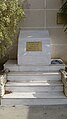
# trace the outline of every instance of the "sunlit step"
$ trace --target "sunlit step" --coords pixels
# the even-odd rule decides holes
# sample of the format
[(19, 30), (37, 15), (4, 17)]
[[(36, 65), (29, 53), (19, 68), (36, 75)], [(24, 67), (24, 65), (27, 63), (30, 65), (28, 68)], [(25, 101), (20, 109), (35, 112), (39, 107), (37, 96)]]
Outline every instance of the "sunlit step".
[(49, 72), (45, 71), (46, 72), (42, 71), (32, 71), (34, 72), (30, 71), (24, 71), (26, 72), (22, 71), (12, 71), (8, 73), (8, 76), (12, 75), (11, 76), (17, 75), (18, 77), (18, 75), (21, 76), (44, 76), (49, 75), (47, 76), (55, 75), (59, 75), (61, 73), (58, 71), (59, 72), (55, 71), (47, 71)]
[(16, 82), (8, 82), (7, 81), (6, 86), (53, 86), (51, 85), (58, 86), (56, 85), (60, 86), (59, 85), (63, 86), (62, 82), (60, 81), (55, 81), (57, 80), (53, 81), (45, 81), (47, 80), (40, 82), (35, 82), (37, 81), (33, 82), (35, 81), (25, 82), (20, 83)]
[(67, 99), (64, 95), (63, 92), (59, 92), (55, 93), (56, 92), (52, 93), (48, 92), (42, 93), (31, 92), (25, 93), (26, 92), (22, 93), (15, 93), (5, 94), (1, 100), (1, 105), (4, 106), (13, 106), (17, 105), (15, 106), (29, 105), (52, 105), (63, 104), (67, 104)]
[(65, 96), (63, 93), (58, 91), (59, 92), (51, 92), (51, 93), (47, 91), (45, 92), (40, 92), (42, 93), (38, 92), (37, 93), (35, 92), (21, 92), (23, 93), (15, 92), (16, 93), (13, 92), (9, 94), (6, 94), (2, 97), (5, 98), (10, 98), (8, 99), (12, 98), (10, 99), (15, 98), (19, 98), (17, 99), (23, 98), (21, 99), (26, 98), (32, 98), (30, 99), (35, 98), (41, 98), (39, 99), (43, 98), (47, 98), (45, 99), (49, 98), (53, 99), (51, 98), (61, 98), (65, 99), (66, 98), (67, 99), (67, 97), (65, 97)]
[(25, 81), (37, 81), (50, 80), (61, 80), (61, 76), (60, 72), (20, 72), (16, 71), (18, 72), (9, 72), (7, 76), (7, 80), (14, 81), (20, 81), (18, 82)]

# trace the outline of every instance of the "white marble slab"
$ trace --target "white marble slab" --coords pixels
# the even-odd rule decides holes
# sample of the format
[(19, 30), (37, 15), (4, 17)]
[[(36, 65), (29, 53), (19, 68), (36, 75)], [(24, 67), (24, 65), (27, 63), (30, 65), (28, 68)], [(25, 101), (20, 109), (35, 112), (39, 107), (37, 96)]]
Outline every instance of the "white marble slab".
[(43, 72), (48, 71), (59, 71), (61, 69), (65, 69), (65, 64), (57, 64), (43, 65), (22, 65), (24, 66), (18, 65), (16, 60), (8, 60), (4, 65), (5, 70), (7, 68), (11, 71), (40, 71), (38, 72), (45, 71)]
[[(49, 65), (51, 62), (51, 48), (50, 44), (51, 38), (50, 40), (49, 34), (47, 30), (21, 30), (19, 35), (18, 42), (18, 64), (21, 65), (28, 65), (26, 64), (34, 65), (38, 65), (36, 64), (41, 65)], [(30, 51), (32, 50), (28, 51), (26, 49), (27, 45), (26, 47), (27, 42), (36, 42), (34, 43), (39, 42), (43, 43), (42, 44), (42, 51)]]

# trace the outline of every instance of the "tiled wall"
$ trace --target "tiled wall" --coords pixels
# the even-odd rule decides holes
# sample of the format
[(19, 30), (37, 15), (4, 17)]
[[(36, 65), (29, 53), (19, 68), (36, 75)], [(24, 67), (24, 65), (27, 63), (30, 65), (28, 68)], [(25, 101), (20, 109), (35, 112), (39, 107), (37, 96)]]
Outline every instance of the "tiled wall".
[[(67, 33), (64, 33), (63, 29), (63, 25), (57, 25), (57, 13), (61, 5), (62, 1), (63, 0), (25, 0), (26, 1), (22, 2), (23, 0), (21, 0), (21, 6), (22, 4), (23, 3), (24, 10), (26, 15), (24, 20), (21, 23), (22, 30), (23, 29), (46, 29), (44, 28), (48, 29), (48, 30), (50, 34), (52, 46), (52, 58), (62, 58), (66, 63), (67, 61)], [(17, 56), (17, 45), (16, 43), (10, 56), (10, 58), (11, 58), (15, 59)]]

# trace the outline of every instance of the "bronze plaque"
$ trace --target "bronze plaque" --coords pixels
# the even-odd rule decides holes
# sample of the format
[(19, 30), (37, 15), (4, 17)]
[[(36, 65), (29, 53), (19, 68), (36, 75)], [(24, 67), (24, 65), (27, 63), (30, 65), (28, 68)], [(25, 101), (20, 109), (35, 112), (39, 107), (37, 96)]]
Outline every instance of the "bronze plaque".
[(36, 42), (26, 42), (26, 51), (42, 51), (42, 42), (40, 41)]

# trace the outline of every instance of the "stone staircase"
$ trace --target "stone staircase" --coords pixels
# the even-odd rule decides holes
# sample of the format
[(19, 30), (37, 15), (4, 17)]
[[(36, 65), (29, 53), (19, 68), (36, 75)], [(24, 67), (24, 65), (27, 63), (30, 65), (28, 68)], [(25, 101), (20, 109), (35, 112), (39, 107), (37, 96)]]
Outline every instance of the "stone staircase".
[[(61, 81), (61, 74), (58, 69), (58, 65), (56, 66), (55, 66), (57, 70), (54, 69), (54, 72), (52, 68), (52, 70), (53, 71), (45, 69), (45, 65), (44, 67), (45, 71), (18, 71), (20, 70), (14, 71), (10, 70), (10, 65), (9, 68), (10, 72), (7, 73), (7, 81), (4, 82), (6, 82), (4, 87), (5, 93), (6, 94), (2, 94), (1, 103), (2, 106), (14, 106), (31, 105), (54, 105), (63, 104), (67, 104), (67, 96), (66, 98), (63, 92), (63, 85)], [(7, 64), (6, 69), (8, 66)], [(19, 65), (18, 67), (20, 67)]]

